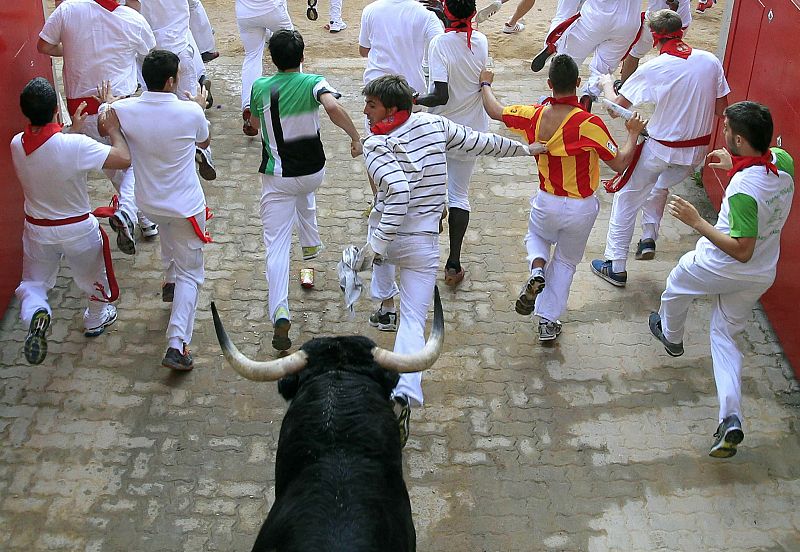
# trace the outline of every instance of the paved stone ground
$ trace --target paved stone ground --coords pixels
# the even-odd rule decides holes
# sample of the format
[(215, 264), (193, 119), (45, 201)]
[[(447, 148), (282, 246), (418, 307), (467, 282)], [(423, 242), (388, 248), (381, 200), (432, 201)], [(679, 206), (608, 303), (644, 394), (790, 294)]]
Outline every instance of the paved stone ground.
[[(531, 321), (513, 313), (513, 298), (527, 271), (522, 243), (533, 179), (531, 160), (480, 160), (472, 185), (473, 217), (464, 248), (467, 279), (456, 292), (442, 286), (447, 335), (444, 355), (425, 377), (426, 408), (415, 410), (405, 458), (420, 551), (642, 550), (800, 550), (800, 444), (797, 419), (800, 394), (763, 312), (756, 311), (741, 342), (745, 352), (744, 384), (747, 437), (739, 455), (726, 462), (707, 457), (717, 412), (708, 342), (709, 302), (700, 301), (691, 309), (684, 357), (670, 359), (648, 334), (646, 316), (656, 306), (668, 271), (698, 236), (667, 217), (656, 261), (631, 263), (628, 289), (618, 290), (592, 276), (587, 261), (578, 268), (561, 339), (551, 347), (538, 345)], [(27, 366), (20, 350), (25, 334), (14, 303), (0, 324), (0, 550), (154, 551), (249, 550), (272, 501), (275, 447), (285, 406), (274, 385), (245, 382), (224, 364), (210, 324), (209, 301), (217, 300), (233, 338), (249, 356), (271, 358), (258, 204), (258, 142), (241, 135), (238, 111), (238, 59), (220, 60), (210, 66), (219, 107), (210, 111), (219, 179), (204, 185), (216, 217), (210, 226), (216, 241), (206, 249), (207, 280), (201, 295), (193, 350), (197, 367), (187, 375), (175, 375), (160, 367), (168, 309), (159, 299), (158, 243), (142, 243), (135, 259), (114, 253), (122, 290), (118, 321), (107, 334), (93, 340), (82, 337), (80, 292), (62, 275), (51, 296), (55, 314), (48, 358), (40, 367)], [(316, 335), (365, 333), (390, 348), (393, 336), (376, 332), (365, 323), (371, 304), (363, 298), (355, 321), (347, 321), (333, 268), (343, 246), (364, 240), (369, 193), (361, 160), (350, 160), (345, 135), (325, 119), (323, 133), (330, 162), (318, 199), (321, 230), (329, 249), (315, 262), (317, 287), (307, 292), (291, 279), (292, 337), (298, 344)], [(308, 60), (306, 70), (323, 72), (345, 94), (343, 101), (357, 122), (361, 120), (359, 60)], [(507, 103), (529, 101), (545, 92), (544, 82), (519, 61), (498, 66), (497, 92)], [(585, 255), (588, 259), (602, 255), (611, 200), (602, 193), (602, 210)], [(710, 210), (700, 188), (689, 181), (677, 189)], [(93, 182), (93, 198), (105, 203), (110, 187), (100, 178)], [(297, 244), (291, 269), (296, 277), (302, 262)]]

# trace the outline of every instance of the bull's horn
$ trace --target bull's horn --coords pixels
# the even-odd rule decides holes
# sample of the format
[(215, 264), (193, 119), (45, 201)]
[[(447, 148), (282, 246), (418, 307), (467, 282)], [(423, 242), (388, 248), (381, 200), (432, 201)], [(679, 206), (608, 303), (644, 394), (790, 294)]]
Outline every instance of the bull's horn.
[(376, 346), (372, 351), (375, 362), (385, 369), (402, 373), (420, 372), (430, 368), (440, 355), (444, 340), (444, 324), (442, 308), (438, 287), (434, 287), (434, 317), (430, 335), (423, 349), (417, 353), (409, 354), (402, 354), (389, 351)]
[(285, 376), (299, 371), (307, 364), (307, 354), (302, 350), (285, 357), (270, 361), (258, 362), (248, 358), (238, 350), (228, 337), (213, 301), (211, 306), (215, 330), (224, 355), (229, 363), (237, 373), (250, 380), (257, 381), (276, 381)]

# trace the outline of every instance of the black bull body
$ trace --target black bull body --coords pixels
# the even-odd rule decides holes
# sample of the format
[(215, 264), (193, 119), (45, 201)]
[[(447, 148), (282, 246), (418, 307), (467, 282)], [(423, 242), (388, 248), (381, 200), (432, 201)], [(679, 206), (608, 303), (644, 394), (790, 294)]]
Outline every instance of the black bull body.
[(381, 349), (370, 339), (360, 336), (317, 338), (306, 343), (290, 357), (262, 363), (251, 361), (239, 353), (226, 335), (212, 302), (212, 312), (222, 349), (232, 366), (246, 378), (278, 382), (279, 393), (290, 402), (280, 430), (275, 470), (275, 501), (253, 547), (253, 552), (394, 552), (416, 551), (416, 546), (410, 501), (403, 477), (400, 435), (389, 395), (399, 379), (398, 372), (418, 371), (429, 367), (438, 357), (443, 339), (443, 320), (439, 293), (435, 290), (434, 321), (430, 337), (423, 351), (416, 355), (397, 355)]

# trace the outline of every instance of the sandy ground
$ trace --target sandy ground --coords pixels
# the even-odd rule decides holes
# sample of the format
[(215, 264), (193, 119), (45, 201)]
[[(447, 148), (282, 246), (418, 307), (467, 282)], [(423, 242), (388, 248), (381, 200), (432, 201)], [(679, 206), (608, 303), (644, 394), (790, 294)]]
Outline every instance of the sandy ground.
[[(369, 2), (365, 0), (344, 0), (343, 19), (349, 25), (346, 30), (336, 34), (325, 31), (323, 27), (328, 18), (328, 0), (321, 0), (317, 6), (320, 18), (313, 23), (306, 18), (307, 3), (302, 0), (290, 0), (289, 5), (290, 15), (294, 24), (303, 35), (306, 42), (306, 57), (310, 59), (358, 57), (358, 35), (361, 12)], [(511, 0), (492, 18), (480, 26), (479, 30), (488, 36), (491, 56), (495, 59), (531, 59), (540, 49), (556, 6), (555, 0), (538, 0), (531, 11), (522, 19), (526, 26), (522, 33), (510, 35), (502, 32), (503, 23), (511, 17), (516, 6), (516, 0)], [(224, 55), (230, 56), (244, 53), (239, 39), (234, 10), (234, 0), (202, 0), (216, 33), (219, 51)], [(723, 13), (725, 0), (721, 0), (714, 8), (703, 14), (693, 13), (693, 21), (687, 36), (687, 42), (698, 48), (715, 51), (719, 40), (720, 21)], [(478, 0), (478, 7), (483, 7), (488, 0)], [(697, 0), (690, 0), (694, 5)]]

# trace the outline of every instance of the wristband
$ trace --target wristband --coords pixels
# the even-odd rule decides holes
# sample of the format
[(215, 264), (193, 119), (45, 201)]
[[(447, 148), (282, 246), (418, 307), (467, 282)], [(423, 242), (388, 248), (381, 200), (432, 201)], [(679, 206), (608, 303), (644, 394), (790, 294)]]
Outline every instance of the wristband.
[(481, 88), (485, 86), (487, 86), (491, 87), (492, 85), (492, 83), (487, 81), (483, 81), (479, 83)]

